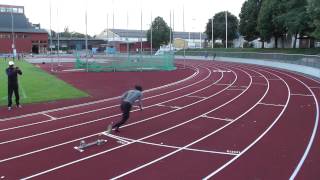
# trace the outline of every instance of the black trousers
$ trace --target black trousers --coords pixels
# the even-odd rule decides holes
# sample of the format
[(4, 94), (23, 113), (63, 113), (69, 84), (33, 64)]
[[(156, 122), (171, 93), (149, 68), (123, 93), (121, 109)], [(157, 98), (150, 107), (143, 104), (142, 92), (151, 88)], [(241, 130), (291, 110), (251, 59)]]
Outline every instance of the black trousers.
[(13, 93), (15, 94), (15, 98), (16, 104), (18, 107), (20, 98), (19, 93), (19, 91), (18, 84), (8, 84), (8, 107), (11, 107), (12, 105), (12, 97)]
[(120, 121), (113, 125), (114, 126), (112, 127), (117, 129), (126, 122), (129, 118), (130, 111), (132, 106), (129, 102), (122, 102), (120, 107), (122, 112), (122, 119)]

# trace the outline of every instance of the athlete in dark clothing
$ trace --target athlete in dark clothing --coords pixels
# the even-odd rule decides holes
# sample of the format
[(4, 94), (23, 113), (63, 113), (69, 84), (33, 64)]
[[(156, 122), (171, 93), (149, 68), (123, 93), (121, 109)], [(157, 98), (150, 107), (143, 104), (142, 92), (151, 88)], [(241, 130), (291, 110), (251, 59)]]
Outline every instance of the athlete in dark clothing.
[(13, 61), (9, 61), (9, 67), (6, 69), (6, 73), (8, 77), (8, 110), (11, 110), (12, 106), (12, 97), (13, 93), (15, 94), (15, 98), (17, 107), (21, 107), (20, 104), (19, 99), (20, 99), (19, 95), (18, 78), (18, 74), (21, 75), (22, 75), (22, 71), (18, 68), (20, 67), (14, 67), (14, 63)]
[(128, 120), (131, 108), (134, 103), (138, 100), (140, 110), (142, 110), (142, 87), (137, 85), (134, 90), (130, 90), (124, 93), (121, 98), (121, 104), (120, 108), (122, 112), (122, 119), (115, 124), (113, 125), (111, 124), (108, 126), (107, 133), (111, 133), (112, 129), (114, 128), (116, 132), (119, 132), (119, 129), (121, 125), (122, 125)]

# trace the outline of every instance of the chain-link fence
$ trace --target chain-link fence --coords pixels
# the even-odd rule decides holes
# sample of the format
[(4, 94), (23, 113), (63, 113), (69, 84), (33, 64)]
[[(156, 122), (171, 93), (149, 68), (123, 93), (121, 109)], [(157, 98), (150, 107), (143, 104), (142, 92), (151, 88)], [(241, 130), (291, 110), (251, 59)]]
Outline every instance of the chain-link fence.
[(157, 56), (153, 55), (154, 56), (143, 54), (123, 54), (117, 53), (119, 54), (105, 55), (96, 55), (91, 57), (81, 56), (77, 55), (76, 59), (75, 68), (78, 69), (84, 69), (88, 71), (98, 72), (107, 71), (145, 71), (164, 70), (168, 71), (176, 69), (174, 62), (174, 53), (166, 53)]

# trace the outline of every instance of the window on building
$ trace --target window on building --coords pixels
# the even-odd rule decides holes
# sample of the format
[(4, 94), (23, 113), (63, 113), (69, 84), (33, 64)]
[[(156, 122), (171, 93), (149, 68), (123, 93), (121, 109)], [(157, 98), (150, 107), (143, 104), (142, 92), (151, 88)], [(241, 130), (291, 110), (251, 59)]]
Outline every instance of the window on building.
[(8, 34), (0, 34), (0, 39), (9, 39), (10, 37), (10, 35)]
[(6, 12), (6, 9), (3, 7), (1, 7), (0, 10), (0, 12)]
[(12, 12), (14, 13), (18, 13), (18, 9), (16, 8), (12, 8)]
[(6, 8), (6, 12), (12, 12), (12, 8)]
[(23, 13), (23, 8), (18, 8), (18, 13), (19, 13), (23, 14), (24, 12)]

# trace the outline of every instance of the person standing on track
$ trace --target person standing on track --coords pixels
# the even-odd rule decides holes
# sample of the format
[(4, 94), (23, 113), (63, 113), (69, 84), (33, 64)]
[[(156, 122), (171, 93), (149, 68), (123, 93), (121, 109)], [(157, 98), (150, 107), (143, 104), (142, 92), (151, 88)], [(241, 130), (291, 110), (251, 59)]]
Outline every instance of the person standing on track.
[(111, 124), (108, 126), (107, 133), (111, 133), (112, 129), (115, 129), (115, 132), (119, 132), (119, 130), (120, 126), (124, 124), (129, 118), (130, 111), (133, 105), (137, 100), (139, 105), (140, 110), (142, 110), (142, 95), (143, 97), (142, 91), (142, 87), (136, 84), (135, 89), (125, 92), (121, 97), (121, 106), (120, 106), (122, 113), (122, 119), (115, 124), (113, 125)]
[(14, 92), (15, 96), (16, 106), (19, 108), (21, 108), (20, 101), (19, 103), (20, 98), (19, 95), (18, 78), (18, 74), (21, 75), (22, 75), (22, 71), (18, 68), (20, 67), (14, 67), (14, 63), (13, 61), (9, 61), (9, 66), (6, 70), (6, 73), (8, 77), (8, 110), (10, 111), (12, 108), (12, 96)]

